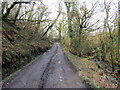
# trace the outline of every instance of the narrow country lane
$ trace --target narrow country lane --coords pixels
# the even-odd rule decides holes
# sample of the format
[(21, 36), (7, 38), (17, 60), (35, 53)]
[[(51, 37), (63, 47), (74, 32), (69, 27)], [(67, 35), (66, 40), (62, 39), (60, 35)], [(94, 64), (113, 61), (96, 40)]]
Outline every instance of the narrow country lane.
[(68, 59), (64, 53), (63, 52), (60, 45), (57, 42), (51, 49), (46, 52), (41, 56), (37, 60), (20, 72), (15, 76), (8, 81), (3, 84), (3, 88), (88, 88), (91, 87), (87, 84), (85, 82), (81, 77), (79, 77), (75, 69), (68, 60)]

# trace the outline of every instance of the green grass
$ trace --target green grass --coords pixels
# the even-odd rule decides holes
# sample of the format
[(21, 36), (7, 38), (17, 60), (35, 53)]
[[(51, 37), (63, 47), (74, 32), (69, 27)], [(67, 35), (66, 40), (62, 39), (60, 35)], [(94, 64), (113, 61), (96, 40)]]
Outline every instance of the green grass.
[(90, 78), (86, 77), (84, 79), (94, 88), (99, 88), (101, 87), (91, 81)]

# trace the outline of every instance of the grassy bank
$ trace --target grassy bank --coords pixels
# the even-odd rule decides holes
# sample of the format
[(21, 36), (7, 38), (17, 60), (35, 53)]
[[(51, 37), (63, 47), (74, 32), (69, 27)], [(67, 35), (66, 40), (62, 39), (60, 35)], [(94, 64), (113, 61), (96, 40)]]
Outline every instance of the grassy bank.
[(86, 58), (81, 58), (77, 56), (70, 53), (67, 49), (67, 48), (64, 47), (63, 49), (69, 59), (73, 64), (76, 68), (78, 72), (79, 76), (83, 77), (83, 78), (89, 82), (93, 87), (98, 88), (117, 88), (118, 86), (118, 82), (113, 76), (108, 73), (106, 73), (103, 69), (99, 68), (97, 64), (91, 61)]
[(45, 38), (40, 38), (41, 34), (39, 33), (34, 33), (36, 32), (32, 30), (34, 29), (28, 29), (22, 30), (24, 29), (18, 29), (16, 25), (14, 25), (14, 27), (7, 23), (3, 21), (2, 27), (3, 29), (2, 46), (3, 46), (2, 59), (2, 78), (4, 79), (16, 71), (21, 69), (24, 66), (31, 62), (34, 58), (43, 53), (47, 51), (52, 45), (52, 44), (49, 39)]

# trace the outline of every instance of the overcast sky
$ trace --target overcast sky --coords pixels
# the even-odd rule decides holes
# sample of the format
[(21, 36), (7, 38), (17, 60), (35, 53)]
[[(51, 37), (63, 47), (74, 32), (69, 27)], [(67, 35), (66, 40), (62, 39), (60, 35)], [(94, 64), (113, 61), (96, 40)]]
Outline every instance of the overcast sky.
[[(93, 4), (97, 1), (98, 1), (98, 4), (95, 12), (97, 12), (93, 17), (91, 20), (91, 24), (97, 21), (97, 20), (101, 20), (97, 23), (97, 26), (103, 26), (104, 16), (105, 18), (105, 13), (106, 12), (100, 11), (104, 9), (104, 0), (82, 0), (78, 0), (78, 3), (80, 7), (82, 3), (83, 5), (83, 2), (86, 2), (86, 5), (88, 9), (91, 9), (92, 5)], [(63, 0), (62, 1), (60, 0), (41, 0), (45, 3), (44, 4), (48, 6), (50, 12), (52, 12), (50, 16), (50, 18), (54, 19), (55, 17), (56, 19), (58, 7), (58, 4), (60, 1), (63, 2)], [(114, 14), (115, 16), (116, 11), (117, 13), (118, 7), (118, 3), (120, 0), (105, 0), (107, 2), (112, 2), (111, 7), (110, 14), (111, 18)], [(64, 3), (62, 3), (62, 7), (64, 10), (65, 11), (66, 11), (66, 7), (65, 7)]]
[[(98, 1), (98, 7), (96, 8), (96, 12), (97, 12), (94, 17), (94, 19), (99, 19), (100, 20), (104, 19), (104, 17), (105, 13), (99, 11), (103, 9), (103, 4), (104, 0), (77, 0), (78, 2), (79, 5), (80, 3), (79, 7), (82, 3), (83, 5), (83, 2), (86, 2), (86, 6), (87, 6), (89, 10), (92, 6), (91, 7), (92, 3), (96, 3), (94, 2)], [(58, 5), (60, 1), (62, 2), (62, 7), (65, 12), (66, 10), (66, 8), (63, 2), (64, 0), (42, 0), (43, 3), (48, 6), (49, 10), (51, 13), (50, 17), (51, 19), (55, 19), (57, 15)], [(117, 10), (117, 4), (119, 0), (106, 0), (104, 1), (108, 2), (112, 1), (111, 10), (111, 11), (110, 15), (111, 13), (111, 17), (113, 13), (114, 15)], [(17, 0), (4, 0), (10, 2), (15, 1)], [(3, 0), (0, 0), (1, 3)], [(29, 1), (27, 0), (22, 0), (25, 1)], [(39, 1), (39, 0), (35, 0), (37, 1)], [(32, 0), (34, 1), (36, 1), (34, 0)], [(70, 0), (72, 1), (74, 0)]]
[[(102, 24), (103, 26), (103, 21), (105, 16), (105, 12), (98, 12), (104, 8), (104, 6), (103, 8), (104, 4), (103, 6), (104, 0), (82, 0), (78, 0), (79, 7), (82, 3), (83, 5), (83, 2), (86, 2), (86, 5), (89, 10), (92, 6), (91, 7), (92, 3), (96, 3), (94, 2), (98, 1), (98, 7), (96, 9), (97, 12), (94, 16), (92, 20), (93, 20), (94, 23), (96, 19), (97, 20), (101, 20), (101, 22), (97, 24), (101, 25)], [(53, 19), (55, 19), (57, 15), (58, 5), (60, 1), (62, 2), (62, 7), (65, 12), (66, 10), (66, 8), (63, 2), (63, 0), (46, 0), (42, 0), (43, 3), (48, 6), (49, 12), (51, 12), (50, 18)], [(108, 2), (112, 1), (111, 9), (110, 14), (111, 16), (116, 14), (114, 13), (116, 12), (118, 8), (116, 7), (118, 7), (118, 3), (120, 0), (105, 0), (106, 2)], [(7, 0), (5, 1), (12, 2), (17, 0)], [(2, 1), (4, 0), (0, 0), (0, 4)], [(25, 1), (29, 1), (27, 0), (22, 0)], [(37, 1), (39, 1), (39, 0), (35, 0)], [(36, 1), (34, 0), (32, 0), (34, 1)], [(70, 0), (72, 1), (74, 0)]]
[[(78, 0), (78, 4), (80, 5), (84, 3), (82, 2), (85, 2), (88, 9), (91, 9), (92, 5), (93, 4), (97, 1), (98, 1), (98, 4), (95, 12), (98, 12), (92, 17), (94, 18), (90, 21), (94, 23), (95, 21), (100, 20), (100, 23), (99, 21), (98, 26), (103, 26), (104, 16), (105, 18), (105, 13), (106, 12), (100, 11), (104, 9), (104, 0), (82, 0)], [(42, 0), (44, 3), (45, 4), (48, 6), (50, 12), (52, 12), (50, 16), (52, 19), (56, 18), (57, 14), (58, 6), (58, 4), (60, 1), (63, 2), (63, 0)], [(118, 9), (118, 4), (119, 0), (105, 0), (107, 2), (112, 2), (111, 6), (110, 15), (111, 16), (115, 15), (115, 14)], [(64, 10), (65, 11), (66, 11), (66, 7), (65, 7), (64, 3), (62, 3), (62, 7)]]
[[(54, 18), (57, 14), (58, 7), (58, 3), (61, 1), (63, 2), (63, 0), (42, 0), (44, 3), (44, 4), (48, 5), (49, 9), (53, 14), (50, 16)], [(91, 8), (91, 4), (96, 2), (97, 1), (98, 1), (98, 3), (101, 5), (98, 5), (98, 9), (100, 9), (100, 6), (102, 9), (102, 4), (104, 0), (82, 0), (78, 0), (78, 3), (81, 4), (84, 2), (86, 2), (87, 7), (90, 8)], [(117, 2), (120, 0), (106, 0), (106, 2), (108, 2), (112, 1), (112, 7), (110, 7), (114, 10), (118, 8), (114, 8), (117, 7)], [(64, 8), (65, 10), (64, 4), (62, 4)], [(114, 11), (113, 10), (113, 12), (114, 12)]]
[[(42, 0), (44, 4), (48, 6), (49, 7), (49, 11), (52, 12), (51, 17), (51, 18), (55, 18), (56, 14), (57, 16), (58, 4), (60, 1), (62, 2), (65, 0)], [(97, 1), (99, 2), (100, 6), (99, 4), (99, 8), (98, 8), (99, 10), (101, 4), (101, 8), (102, 6), (102, 4), (104, 0), (82, 0), (77, 0), (79, 4), (83, 4), (81, 3), (86, 2), (86, 6), (89, 8), (91, 8), (91, 3), (95, 3)], [(111, 9), (112, 7), (114, 13), (115, 9), (118, 9), (114, 7), (118, 7), (117, 6), (118, 1), (120, 1), (120, 0), (105, 0), (107, 2), (113, 1), (112, 2), (112, 3), (111, 7), (112, 5)], [(6, 1), (10, 2), (17, 1), (15, 0), (0, 0), (0, 4), (2, 1)], [(66, 9), (63, 3), (62, 5), (63, 9)], [(20, 0), (23, 1), (30, 1), (28, 0)], [(39, 0), (35, 0), (37, 1), (39, 1)], [(70, 0), (72, 1), (73, 1), (75, 0)], [(34, 0), (32, 0), (34, 1), (36, 1)], [(100, 14), (99, 13), (99, 15), (100, 15)], [(68, 1), (69, 1), (69, 0), (68, 0)]]

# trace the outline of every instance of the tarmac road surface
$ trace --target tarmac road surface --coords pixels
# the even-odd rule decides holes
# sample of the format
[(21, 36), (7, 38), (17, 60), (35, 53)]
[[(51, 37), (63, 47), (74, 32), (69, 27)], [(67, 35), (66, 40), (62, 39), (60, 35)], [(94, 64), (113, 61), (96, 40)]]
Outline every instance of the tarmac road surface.
[(80, 77), (78, 75), (75, 69), (62, 50), (60, 44), (56, 43), (55, 43), (53, 47), (51, 49), (46, 52), (30, 65), (25, 68), (20, 72), (8, 81), (3, 84), (3, 88), (89, 88), (90, 90), (90, 86)]

